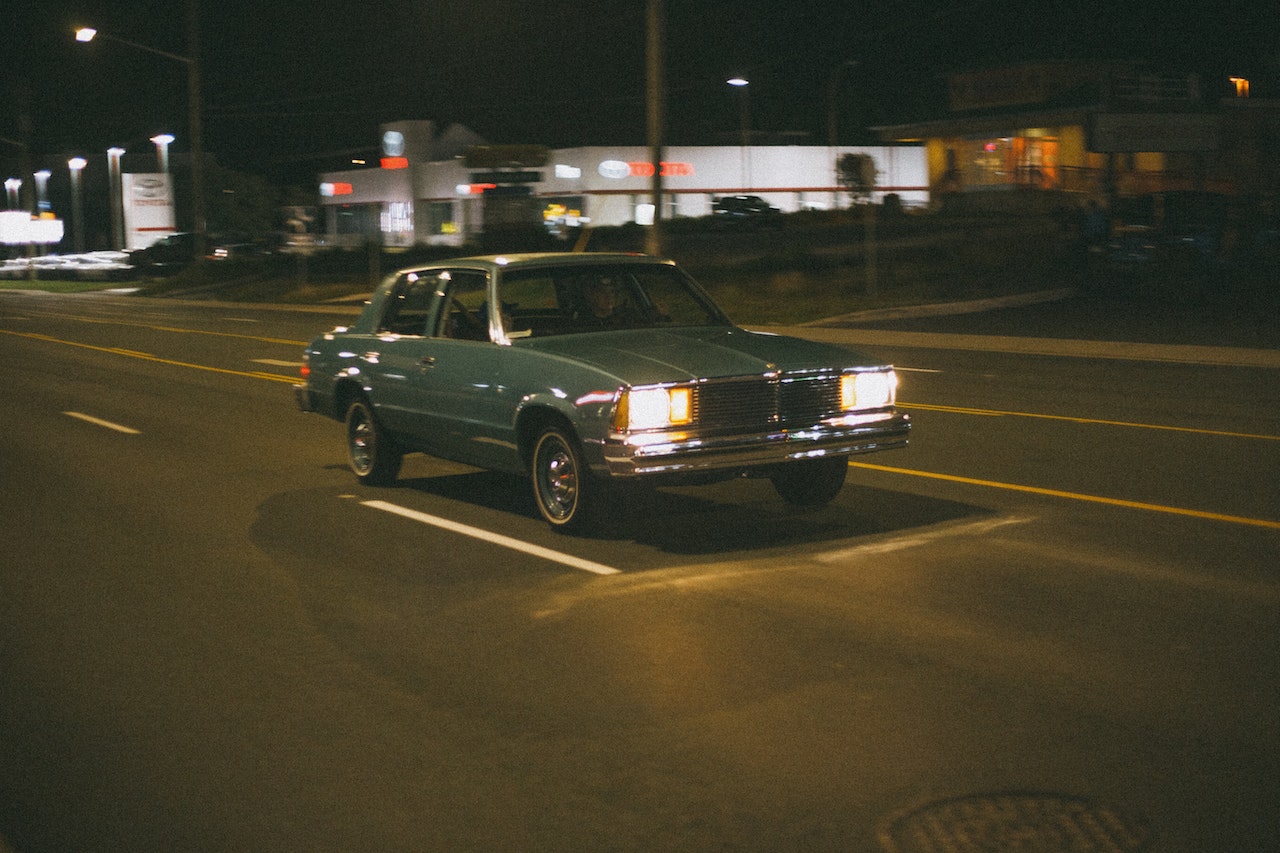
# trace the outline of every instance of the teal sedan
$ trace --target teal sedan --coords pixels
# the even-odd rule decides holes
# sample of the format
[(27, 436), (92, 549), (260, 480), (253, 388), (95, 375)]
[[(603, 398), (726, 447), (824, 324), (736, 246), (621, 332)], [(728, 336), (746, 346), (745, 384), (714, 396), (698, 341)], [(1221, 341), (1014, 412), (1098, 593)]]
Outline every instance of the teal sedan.
[(355, 323), (320, 336), (307, 346), (296, 397), (299, 407), (345, 423), (348, 458), (357, 479), (368, 485), (389, 485), (398, 475), (404, 454), (414, 452), (529, 477), (538, 510), (552, 527), (568, 530), (588, 523), (614, 484), (706, 482), (738, 476), (768, 476), (781, 498), (798, 506), (821, 506), (832, 500), (844, 484), (850, 455), (907, 446), (911, 420), (895, 410), (896, 376), (891, 367), (840, 347), (737, 328), (694, 281), (672, 262), (637, 254), (553, 253), (466, 258), (402, 270), (382, 282)]

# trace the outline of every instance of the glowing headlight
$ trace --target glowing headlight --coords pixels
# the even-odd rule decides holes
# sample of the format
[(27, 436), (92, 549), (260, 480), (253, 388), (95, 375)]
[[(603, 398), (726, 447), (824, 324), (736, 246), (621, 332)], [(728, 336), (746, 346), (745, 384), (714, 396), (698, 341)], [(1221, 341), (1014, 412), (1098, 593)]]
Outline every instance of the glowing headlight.
[(841, 378), (841, 407), (845, 410), (882, 408), (894, 404), (897, 381), (896, 374), (892, 371), (846, 373)]
[(668, 388), (646, 388), (629, 390), (621, 398), (615, 419), (615, 426), (620, 429), (637, 430), (656, 429), (689, 424), (692, 420), (692, 389), (685, 387)]

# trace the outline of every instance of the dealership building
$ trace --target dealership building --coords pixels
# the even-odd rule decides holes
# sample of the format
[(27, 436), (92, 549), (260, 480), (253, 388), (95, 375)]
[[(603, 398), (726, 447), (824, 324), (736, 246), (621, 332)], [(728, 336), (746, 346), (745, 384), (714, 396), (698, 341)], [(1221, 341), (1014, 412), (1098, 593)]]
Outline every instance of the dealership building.
[[(661, 170), (663, 219), (710, 215), (714, 199), (724, 195), (756, 194), (785, 212), (846, 206), (851, 198), (836, 182), (836, 163), (843, 154), (869, 154), (876, 168), (874, 199), (895, 193), (906, 206), (928, 203), (928, 171), (924, 149), (916, 146), (843, 147), (821, 146), (697, 146), (664, 148), (662, 162), (652, 164), (648, 147), (588, 147), (546, 150), (532, 146), (491, 147), (470, 131), (455, 124), (439, 133), (431, 121), (403, 121), (382, 125), (380, 162), (320, 175), (324, 239), (332, 245), (353, 245), (376, 239), (391, 247), (421, 244), (459, 245), (493, 226), (499, 211), (520, 210), (527, 223), (543, 222), (550, 229), (580, 225), (604, 226), (651, 222), (654, 217), (654, 172)], [(509, 162), (483, 158), (486, 151), (525, 153)]]

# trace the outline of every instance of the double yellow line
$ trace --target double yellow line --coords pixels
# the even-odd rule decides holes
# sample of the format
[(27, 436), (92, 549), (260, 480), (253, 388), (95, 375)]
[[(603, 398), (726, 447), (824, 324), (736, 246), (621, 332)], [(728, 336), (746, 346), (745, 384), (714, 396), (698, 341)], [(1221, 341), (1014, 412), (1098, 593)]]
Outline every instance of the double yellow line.
[(1105, 497), (1025, 485), (1013, 484), (948, 474), (893, 467), (861, 462), (850, 462), (851, 467), (887, 473), (906, 475), (983, 487), (1100, 504), (1223, 522), (1280, 530), (1280, 521), (1237, 516), (1122, 499)]
[[(1280, 530), (1280, 522), (1085, 494), (1025, 485), (1012, 484), (953, 475), (851, 461), (851, 467), (887, 473), (905, 475), (1024, 493), (1237, 524)], [(62, 344), (105, 353), (135, 358), (156, 363), (216, 373), (292, 384), (298, 381), (295, 377), (256, 371), (242, 371), (168, 359), (151, 354), (120, 348), (99, 346), (61, 339), (42, 334), (0, 329), (0, 333), (29, 339)], [(1277, 436), (1258, 435), (1062, 416), (917, 404), (902, 404), (901, 408), (938, 411), (990, 416), (1016, 416), (1113, 426), (1136, 427), (1266, 440), (1280, 440)], [(292, 342), (272, 340), (283, 344)]]
[(115, 347), (105, 347), (57, 338), (42, 334), (0, 329), (0, 333), (31, 339), (55, 343), (111, 354), (124, 356), (166, 365), (181, 367), (215, 373), (253, 378), (286, 383), (294, 383), (298, 381), (297, 377), (284, 376), (277, 374), (255, 371), (244, 371), (186, 362), (165, 358), (147, 353)]
[(1280, 441), (1280, 435), (1268, 435), (1142, 423), (1014, 411), (1008, 411), (911, 403), (899, 403), (897, 408), (983, 416), (998, 417), (1006, 416), (1061, 421), (1079, 424), (1087, 424), (1189, 433), (1227, 437), (1274, 441)]

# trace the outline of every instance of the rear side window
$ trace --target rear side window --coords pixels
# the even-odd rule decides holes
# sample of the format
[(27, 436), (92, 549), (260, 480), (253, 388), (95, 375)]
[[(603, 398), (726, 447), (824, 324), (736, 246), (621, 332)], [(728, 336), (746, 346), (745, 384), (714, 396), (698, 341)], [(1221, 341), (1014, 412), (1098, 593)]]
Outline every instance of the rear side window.
[(443, 305), (439, 325), (436, 332), (437, 336), (465, 340), (486, 341), (490, 339), (489, 330), (489, 315), (487, 302), (488, 280), (484, 273), (471, 270), (444, 270), (438, 274), (439, 288)]
[(421, 276), (415, 273), (409, 273), (399, 278), (386, 305), (382, 320), (376, 331), (380, 334), (392, 334), (404, 336), (422, 336), (426, 334), (436, 316), (440, 297), (437, 276)]

